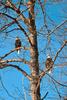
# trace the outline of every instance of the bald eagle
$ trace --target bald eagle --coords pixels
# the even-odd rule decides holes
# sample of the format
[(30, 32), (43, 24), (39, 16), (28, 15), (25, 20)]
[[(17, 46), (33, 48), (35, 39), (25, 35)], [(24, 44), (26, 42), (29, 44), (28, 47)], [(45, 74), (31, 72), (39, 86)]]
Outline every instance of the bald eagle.
[(51, 69), (53, 68), (53, 62), (51, 57), (49, 56), (48, 55), (45, 65), (46, 65), (46, 69), (50, 72), (48, 73), (51, 73)]
[(19, 37), (16, 37), (15, 43), (15, 47), (19, 55), (21, 48), (20, 49), (21, 46), (21, 41)]

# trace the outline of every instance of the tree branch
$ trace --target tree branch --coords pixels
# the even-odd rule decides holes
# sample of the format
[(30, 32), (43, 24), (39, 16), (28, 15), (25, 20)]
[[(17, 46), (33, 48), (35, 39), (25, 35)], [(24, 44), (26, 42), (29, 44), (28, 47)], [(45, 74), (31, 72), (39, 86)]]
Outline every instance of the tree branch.
[(0, 69), (2, 69), (10, 66), (17, 69), (19, 71), (26, 77), (30, 80), (32, 80), (32, 79), (26, 72), (16, 65), (10, 64), (3, 63), (5, 64), (1, 64)]
[(67, 20), (64, 21), (54, 28), (49, 34), (50, 35), (59, 28), (64, 24), (67, 22)]
[[(56, 54), (55, 58), (54, 56), (54, 61), (52, 62), (56, 62), (55, 61), (58, 55), (67, 43), (67, 40), (65, 40), (62, 46), (58, 51)], [(40, 76), (40, 80), (51, 68), (47, 69), (44, 69), (46, 70), (41, 72), (39, 78)], [(53, 64), (54, 64), (54, 63), (53, 63)]]
[(66, 39), (63, 44), (59, 50), (57, 52), (54, 58), (54, 62), (55, 62), (57, 57), (58, 57), (59, 53), (61, 52), (64, 47), (65, 45), (66, 47), (67, 41)]
[(17, 99), (17, 97), (15, 97), (9, 93), (9, 92), (4, 85), (4, 82), (3, 84), (2, 79), (0, 75), (0, 81), (2, 85), (2, 86), (8, 95), (9, 96), (15, 99)]
[(54, 66), (62, 67), (65, 66), (67, 67), (67, 62), (65, 62), (61, 64), (54, 64)]
[(16, 49), (14, 49), (12, 50), (4, 55), (5, 56), (0, 57), (0, 61), (1, 60), (6, 57), (10, 54), (14, 52)]
[(58, 95), (60, 100), (61, 100), (61, 95), (59, 91), (57, 86), (56, 85), (55, 81), (53, 79), (52, 81), (54, 85)]
[(15, 23), (15, 21), (13, 21), (1, 27), (0, 30), (1, 32), (5, 30), (9, 27)]
[(58, 84), (62, 86), (67, 87), (67, 85), (65, 85), (61, 83), (56, 80), (51, 76), (47, 73), (49, 69), (48, 69), (44, 71), (41, 70), (40, 76), (39, 74), (40, 79), (40, 81), (45, 74), (46, 74)]
[(46, 92), (46, 93), (42, 99), (40, 100), (44, 100), (45, 99), (49, 92)]
[(0, 13), (1, 17), (3, 15), (8, 17), (9, 18), (13, 20), (14, 20), (16, 19), (11, 16), (5, 13)]
[(50, 78), (58, 84), (64, 87), (67, 87), (67, 85), (65, 85), (59, 82), (50, 75), (47, 73), (46, 73)]
[(0, 15), (4, 15), (13, 20), (14, 20), (14, 21), (2, 27), (0, 30), (3, 30), (4, 27), (5, 29), (7, 25), (7, 27), (13, 24), (14, 23), (16, 23), (21, 30), (23, 33), (24, 31), (24, 33), (28, 40), (31, 45), (32, 45), (32, 44), (29, 37), (24, 29), (20, 24), (18, 21), (18, 18), (14, 18), (9, 15), (4, 13), (0, 13)]
[[(0, 56), (0, 60), (6, 57), (10, 54), (17, 50), (17, 48), (16, 48), (12, 50), (1, 57)], [(31, 48), (27, 48), (22, 46), (23, 47), (18, 48), (20, 49), (29, 50)]]
[(30, 62), (28, 61), (27, 61), (24, 59), (18, 58), (20, 59), (13, 59), (5, 60), (1, 60), (0, 63), (4, 63), (15, 62), (23, 62), (24, 64), (28, 64), (29, 66)]
[[(16, 20), (18, 21), (20, 20), (20, 18), (15, 18), (9, 15), (4, 13), (0, 13), (0, 16), (3, 16), (3, 15), (11, 19), (11, 20), (13, 20), (13, 21), (3, 26), (0, 29), (1, 31), (3, 31), (8, 28), (9, 26), (13, 25), (14, 23), (16, 23)], [(15, 20), (15, 19), (17, 19)]]
[(15, 11), (18, 15), (19, 18), (19, 15), (21, 19), (25, 22), (28, 27), (29, 23), (29, 20), (25, 18), (25, 16), (21, 13), (20, 9), (15, 6), (12, 2), (9, 2), (8, 6), (6, 3), (5, 7), (9, 8)]
[(24, 30), (17, 20), (16, 21), (16, 22), (19, 27), (24, 33), (26, 37), (27, 37), (30, 44), (32, 45), (31, 41), (25, 30)]

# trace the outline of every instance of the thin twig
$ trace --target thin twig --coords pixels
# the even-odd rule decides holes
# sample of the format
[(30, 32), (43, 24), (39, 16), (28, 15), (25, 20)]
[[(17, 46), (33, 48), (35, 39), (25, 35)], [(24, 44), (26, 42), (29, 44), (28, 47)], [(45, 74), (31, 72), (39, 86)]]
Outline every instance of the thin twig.
[(65, 85), (59, 82), (50, 75), (47, 73), (46, 73), (50, 78), (58, 84), (64, 87), (67, 87), (67, 85)]
[[(20, 30), (21, 32), (20, 28), (16, 28), (12, 29), (6, 32), (7, 33), (8, 33), (12, 32), (16, 30)], [(4, 31), (3, 33), (5, 33)]]
[(67, 22), (67, 20), (66, 20), (62, 22), (52, 30), (49, 34), (50, 35), (59, 28), (64, 24)]
[(12, 64), (5, 64), (7, 63), (1, 65), (3, 66), (0, 66), (0, 69), (2, 69), (10, 66), (17, 69), (18, 70), (26, 77), (30, 80), (32, 80), (32, 78), (22, 69), (16, 65)]
[(53, 79), (52, 81), (58, 94), (60, 99), (61, 100), (61, 96), (59, 92), (55, 82), (54, 81)]
[(66, 39), (61, 47), (57, 52), (55, 56), (53, 61), (55, 62), (59, 54), (67, 43), (67, 41)]
[(42, 99), (40, 100), (44, 100), (45, 99), (49, 92), (46, 92), (46, 93)]
[(16, 24), (15, 23), (15, 21), (13, 21), (9, 23), (0, 28), (0, 32), (1, 32), (5, 30), (12, 25)]
[(41, 70), (40, 76), (39, 76), (41, 80), (42, 78), (45, 74), (46, 74), (58, 84), (62, 86), (67, 87), (67, 85), (65, 85), (61, 83), (56, 80), (50, 75), (46, 72), (48, 72), (48, 69), (44, 71)]
[(24, 33), (26, 37), (27, 37), (30, 44), (32, 45), (31, 41), (29, 37), (24, 29), (23, 27), (22, 29), (22, 27), (16, 19), (16, 22), (19, 27)]
[(27, 100), (27, 97), (26, 92), (24, 86), (24, 76), (22, 80), (22, 84), (24, 95), (24, 99)]
[[(17, 48), (16, 48), (12, 50), (1, 57), (0, 56), (0, 60), (1, 60), (6, 57), (10, 54), (17, 50)], [(23, 47), (23, 46), (18, 49), (30, 50), (28, 49), (30, 48)]]
[(6, 88), (2, 80), (1, 75), (0, 77), (0, 81), (2, 85), (2, 86), (8, 95), (9, 96), (15, 99), (17, 99), (17, 97), (15, 97), (9, 93), (9, 92)]
[(14, 52), (16, 49), (14, 49), (12, 50), (4, 55), (5, 56), (0, 57), (0, 61), (1, 60), (6, 57), (10, 54)]

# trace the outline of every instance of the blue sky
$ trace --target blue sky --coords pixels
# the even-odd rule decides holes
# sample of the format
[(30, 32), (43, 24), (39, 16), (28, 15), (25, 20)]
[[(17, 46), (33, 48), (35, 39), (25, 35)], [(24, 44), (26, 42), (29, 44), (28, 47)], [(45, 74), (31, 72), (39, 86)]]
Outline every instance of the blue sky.
[[(24, 91), (26, 92), (27, 100), (31, 100), (31, 98), (28, 92), (29, 92), (30, 86), (28, 79), (23, 76), (20, 72), (13, 68), (9, 67), (10, 68), (7, 68), (0, 70), (0, 75), (2, 82), (0, 80), (0, 100), (24, 100)], [(65, 20), (66, 20), (66, 11), (67, 1), (65, 0), (61, 1), (63, 2), (55, 3), (49, 3), (47, 2), (45, 6), (46, 16), (46, 20), (48, 27), (49, 30), (53, 30), (54, 28)], [(43, 31), (40, 31), (41, 27), (44, 25), (44, 21), (42, 12), (39, 5), (37, 4), (36, 3), (36, 7), (35, 14), (37, 9), (38, 11), (36, 18), (36, 26), (37, 32), (42, 32), (41, 33), (41, 34), (38, 33), (38, 41), (39, 59), (40, 69), (44, 69), (45, 63), (45, 62), (47, 55), (48, 51), (46, 47), (47, 47), (48, 43), (47, 41), (48, 41), (46, 36), (47, 32), (44, 26), (42, 30)], [(29, 46), (28, 41), (26, 39), (25, 35), (19, 30), (11, 32), (6, 36), (4, 32), (0, 33), (0, 56), (4, 55), (5, 54), (11, 50), (14, 49), (15, 46), (14, 45), (16, 36), (19, 36), (22, 42), (22, 45), (27, 46)], [(58, 29), (53, 33), (52, 34), (49, 38), (50, 38), (49, 51), (52, 58), (53, 59), (57, 51), (61, 46), (64, 40), (67, 39), (67, 32), (66, 34), (65, 32), (66, 36), (64, 36), (64, 29), (66, 28), (66, 24), (64, 25)], [(55, 86), (52, 81), (50, 77), (47, 75), (45, 75), (42, 80), (41, 83), (41, 96), (43, 97), (46, 93), (48, 90), (48, 94), (45, 100), (60, 100), (58, 93), (56, 91)], [(59, 81), (61, 83), (65, 84), (67, 78), (66, 75), (67, 70), (66, 66), (62, 67), (63, 66), (57, 67), (59, 66), (55, 66), (55, 67), (52, 71), (51, 76), (55, 79)], [(15, 52), (11, 54), (6, 58), (4, 59), (11, 59), (20, 57), (24, 58), (28, 60), (30, 60), (30, 52), (28, 51), (21, 50), (19, 57), (16, 51)], [(66, 46), (59, 55), (59, 56), (56, 61), (55, 64), (60, 64), (66, 62), (67, 62), (67, 59), (63, 58), (65, 55), (67, 58), (66, 50), (67, 50)], [(58, 91), (60, 92), (61, 96), (67, 96), (67, 88), (57, 84), (56, 82), (56, 86), (58, 87)], [(30, 74), (30, 70), (28, 66), (24, 64), (17, 62), (19, 63), (13, 63), (16, 64), (26, 71), (29, 75)], [(17, 25), (14, 24), (14, 25), (7, 29), (6, 31), (8, 31), (14, 28), (17, 28)], [(8, 14), (9, 14), (13, 16), (16, 16), (16, 13), (12, 12), (9, 9)], [(26, 26), (25, 26), (23, 22), (20, 22), (21, 24), (26, 30), (28, 33), (28, 30)], [(1, 19), (0, 17), (0, 23), (5, 22), (2, 17)], [(15, 3), (15, 1), (17, 2), (19, 0), (13, 0)], [(25, 14), (27, 17), (27, 12)], [(0, 28), (1, 26), (3, 24), (0, 24)], [(6, 89), (2, 88), (5, 87)], [(9, 22), (9, 21), (10, 20), (6, 21)], [(8, 94), (9, 91), (9, 96)], [(61, 34), (61, 38), (60, 36)], [(23, 82), (23, 86), (22, 84)], [(61, 99), (63, 100), (63, 98)], [(22, 10), (22, 7), (21, 8)], [(23, 8), (24, 10), (24, 7)]]

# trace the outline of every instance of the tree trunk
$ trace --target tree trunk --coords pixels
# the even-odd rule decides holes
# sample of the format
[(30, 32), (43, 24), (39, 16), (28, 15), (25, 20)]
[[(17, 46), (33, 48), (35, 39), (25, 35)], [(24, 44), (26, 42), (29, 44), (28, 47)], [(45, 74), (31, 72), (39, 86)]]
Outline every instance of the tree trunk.
[[(30, 29), (31, 34), (32, 33), (30, 37), (31, 43), (32, 44), (30, 49), (31, 61), (30, 59), (31, 67), (31, 74), (32, 78), (31, 85), (31, 92), (32, 100), (40, 100), (40, 86), (39, 73), (39, 69), (38, 56), (38, 49), (37, 45), (38, 47), (37, 42), (37, 34), (35, 26), (33, 29), (32, 27), (32, 32)], [(35, 24), (34, 23), (34, 25), (35, 25)]]
[(31, 92), (32, 100), (41, 100), (40, 97), (40, 85), (37, 89), (37, 81), (35, 80), (34, 79), (31, 83)]
[(39, 75), (39, 69), (38, 58), (38, 54), (37, 41), (37, 34), (36, 33), (30, 37), (32, 44), (30, 51), (31, 55), (31, 62), (30, 60), (31, 64), (31, 68), (32, 66), (31, 71), (32, 80), (31, 83), (31, 90), (32, 100), (40, 100), (40, 83), (38, 75)]
[(32, 100), (40, 100), (40, 83), (38, 75), (39, 77), (39, 70), (38, 57), (38, 49), (37, 45), (38, 47), (37, 42), (37, 35), (35, 21), (35, 16), (34, 12), (35, 0), (31, 0), (28, 2), (29, 10), (28, 8), (29, 12), (29, 19), (30, 25), (29, 29), (30, 33), (30, 38), (29, 36), (31, 43), (30, 51), (31, 61), (30, 59), (31, 67), (30, 65), (31, 71), (31, 75), (32, 79), (31, 84), (31, 92)]

